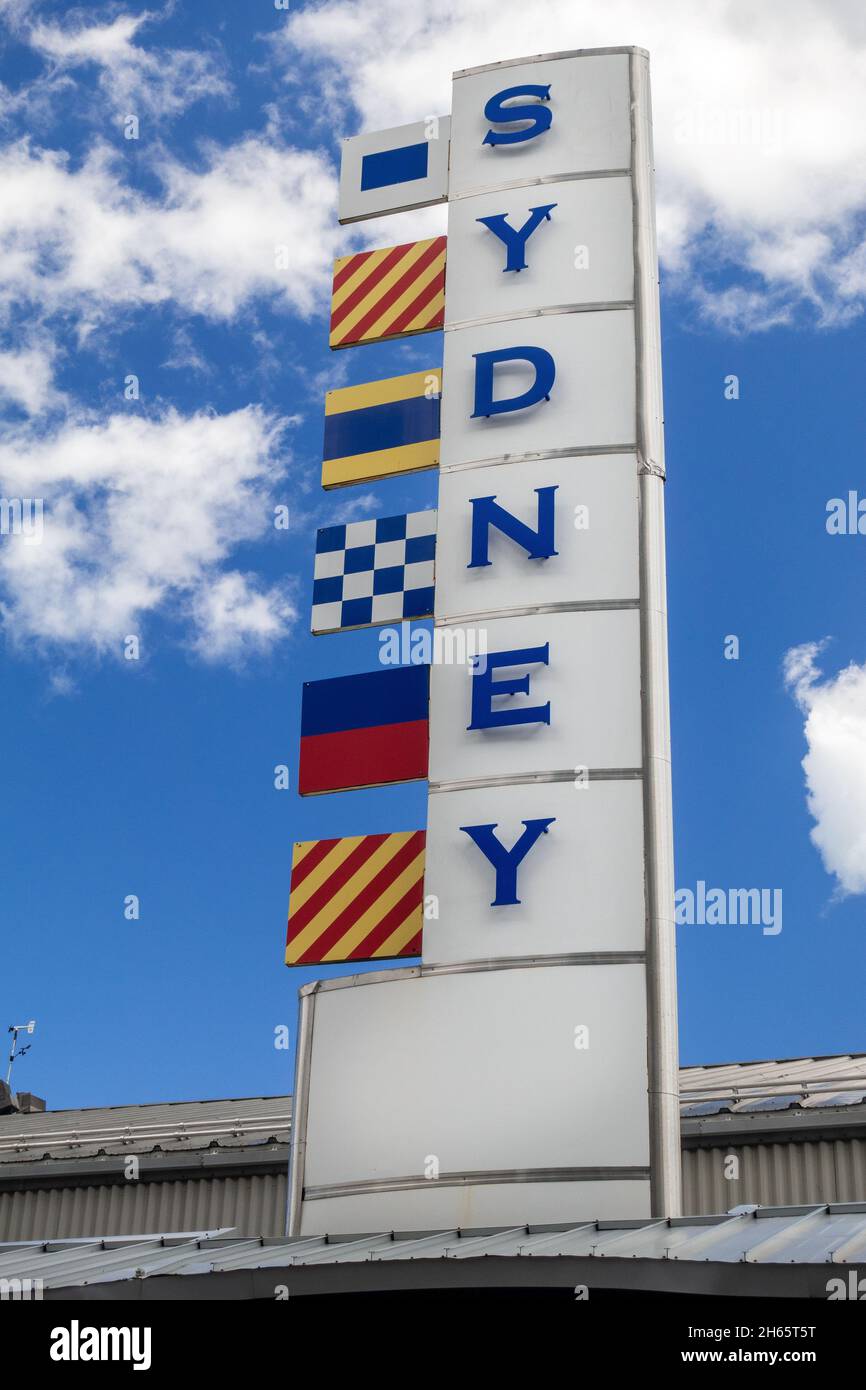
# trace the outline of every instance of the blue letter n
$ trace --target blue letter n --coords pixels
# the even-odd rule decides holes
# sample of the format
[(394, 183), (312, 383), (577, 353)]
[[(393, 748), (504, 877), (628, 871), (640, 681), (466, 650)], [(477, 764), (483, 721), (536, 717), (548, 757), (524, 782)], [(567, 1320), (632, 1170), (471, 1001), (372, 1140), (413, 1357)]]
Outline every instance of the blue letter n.
[(546, 559), (557, 554), (554, 544), (554, 496), (557, 484), (535, 489), (538, 499), (536, 529), (523, 522), (496, 502), (495, 496), (472, 498), (471, 557), (468, 568), (489, 566), (489, 530), (492, 525), (524, 549), (531, 559)]

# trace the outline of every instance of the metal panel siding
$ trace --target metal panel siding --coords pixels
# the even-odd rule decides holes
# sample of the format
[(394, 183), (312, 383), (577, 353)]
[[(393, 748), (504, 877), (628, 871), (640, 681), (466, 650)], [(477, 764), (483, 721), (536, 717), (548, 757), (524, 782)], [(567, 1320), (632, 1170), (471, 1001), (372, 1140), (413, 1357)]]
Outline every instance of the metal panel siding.
[(200, 1178), (167, 1181), (29, 1190), (0, 1193), (0, 1242), (152, 1233), (198, 1229), (235, 1228), (237, 1234), (281, 1236), (285, 1231), (286, 1175), (262, 1174), (250, 1177)]
[(866, 1141), (859, 1139), (851, 1139), (846, 1141), (836, 1141), (834, 1147), (837, 1157), (837, 1165), (840, 1199), (846, 1201), (862, 1200), (866, 1191)]
[[(745, 1145), (734, 1143), (730, 1145), (684, 1149), (683, 1158), (684, 1211), (696, 1215), (723, 1212), (741, 1204), (786, 1205), (866, 1200), (866, 1140), (846, 1139)], [(735, 1181), (724, 1177), (725, 1159), (731, 1153), (740, 1159), (740, 1178)]]
[[(250, 1177), (211, 1178), (0, 1192), (0, 1242), (113, 1235), (233, 1227), (241, 1235), (282, 1236), (285, 1226), (286, 1181), (284, 1175), (263, 1174)], [(683, 1151), (684, 1211), (696, 1215), (720, 1213), (742, 1203), (779, 1204), (866, 1201), (866, 1139), (689, 1148)], [(735, 1183), (724, 1178), (724, 1158), (734, 1152), (741, 1160), (741, 1178)]]

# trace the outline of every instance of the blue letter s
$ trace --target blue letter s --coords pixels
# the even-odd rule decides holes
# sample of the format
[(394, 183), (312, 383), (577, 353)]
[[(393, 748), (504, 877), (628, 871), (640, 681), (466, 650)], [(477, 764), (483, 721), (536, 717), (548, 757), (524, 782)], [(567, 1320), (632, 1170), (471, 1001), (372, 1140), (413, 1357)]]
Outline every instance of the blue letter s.
[(531, 121), (531, 126), (504, 132), (496, 132), (489, 130), (482, 143), (493, 146), (517, 144), (529, 140), (550, 128), (552, 121), (552, 109), (548, 106), (540, 106), (536, 103), (512, 106), (505, 105), (508, 101), (520, 97), (534, 97), (543, 102), (549, 101), (550, 86), (528, 85), (504, 89), (489, 99), (484, 108), (484, 116), (490, 122), (500, 124), (522, 121)]

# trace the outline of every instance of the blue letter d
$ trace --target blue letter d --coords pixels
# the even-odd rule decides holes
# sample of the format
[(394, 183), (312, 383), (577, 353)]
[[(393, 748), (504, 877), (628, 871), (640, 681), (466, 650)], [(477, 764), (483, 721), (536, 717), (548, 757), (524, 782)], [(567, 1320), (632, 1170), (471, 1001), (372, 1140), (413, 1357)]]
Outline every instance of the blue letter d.
[[(548, 399), (555, 380), (555, 363), (551, 354), (544, 349), (536, 346), (520, 346), (475, 354), (475, 395), (473, 419), (524, 409), (544, 399)], [(497, 364), (523, 360), (535, 368), (535, 379), (531, 386), (522, 394), (497, 401), (493, 400), (494, 370)]]

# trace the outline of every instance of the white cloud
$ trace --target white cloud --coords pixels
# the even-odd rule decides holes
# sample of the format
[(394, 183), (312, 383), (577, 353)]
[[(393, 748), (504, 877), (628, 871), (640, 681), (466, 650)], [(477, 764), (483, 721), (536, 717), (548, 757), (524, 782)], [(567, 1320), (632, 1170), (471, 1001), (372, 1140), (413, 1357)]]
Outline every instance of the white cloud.
[[(361, 129), (377, 129), (449, 111), (451, 71), (481, 63), (570, 48), (635, 44), (651, 51), (660, 242), (663, 260), (683, 289), (696, 290), (702, 313), (730, 327), (763, 327), (785, 320), (805, 302), (825, 324), (862, 312), (866, 291), (863, 221), (866, 213), (864, 88), (866, 84), (866, 20), (862, 6), (847, 0), (787, 0), (786, 4), (756, 5), (753, 0), (699, 6), (692, 0), (605, 0), (547, 0), (541, 7), (518, 0), (446, 0), (432, 8), (391, 0), (361, 5), (354, 0), (329, 0), (324, 4), (292, 12), (276, 43), (297, 81), (298, 66), (321, 60), (324, 96), (349, 135), (355, 123), (347, 110), (350, 100), (359, 108)], [(746, 281), (739, 294), (716, 297), (709, 272), (731, 265)]]
[(202, 412), (186, 417), (171, 409), (156, 417), (120, 413), (105, 419), (71, 418), (49, 433), (22, 426), (0, 442), (0, 490), (6, 498), (43, 498), (45, 523), (39, 544), (23, 535), (0, 536), (0, 616), (13, 643), (119, 653), (124, 636), (141, 633), (147, 618), (159, 612), (178, 621), (199, 655), (216, 660), (228, 659), (275, 640), (295, 617), (285, 587), (263, 587), (252, 577), (229, 567), (235, 547), (271, 533), (271, 488), (286, 472), (280, 455), (282, 424), (259, 408), (249, 407), (223, 416)]
[(235, 572), (222, 575), (208, 586), (201, 586), (195, 594), (192, 608), (197, 630), (194, 648), (203, 659), (214, 662), (236, 658), (253, 650), (265, 650), (281, 637), (296, 613), (289, 596), (281, 591), (263, 589), (253, 576)]
[[(157, 165), (164, 196), (150, 199), (124, 182), (120, 157), (105, 146), (94, 147), (81, 167), (73, 168), (65, 155), (20, 141), (0, 151), (0, 180), (5, 192), (0, 208), (0, 310), (31, 306), (44, 313), (73, 312), (87, 328), (111, 311), (172, 300), (184, 310), (228, 320), (257, 295), (269, 295), (306, 318), (321, 307), (326, 295), (330, 264), (340, 233), (335, 223), (336, 183), (332, 169), (321, 155), (249, 138), (226, 148), (211, 147), (202, 171), (192, 169), (163, 153)], [(288, 268), (280, 268), (276, 247), (289, 247)]]
[(0, 0), (0, 13), (9, 24), (17, 24), (31, 10), (34, 0)]
[(109, 23), (89, 25), (75, 22), (65, 25), (38, 23), (29, 30), (28, 43), (49, 61), (56, 73), (64, 73), (83, 66), (94, 65), (100, 70), (100, 87), (116, 113), (161, 117), (177, 115), (201, 97), (226, 95), (230, 89), (221, 68), (210, 54), (195, 51), (164, 48), (149, 50), (135, 43), (139, 30), (153, 18), (147, 11), (136, 15), (119, 15)]
[(47, 338), (20, 348), (5, 350), (0, 349), (0, 402), (17, 406), (31, 416), (38, 415), (50, 408), (62, 405), (67, 398), (54, 387), (54, 361), (56, 350), (52, 341)]
[(827, 871), (836, 877), (839, 895), (866, 893), (866, 665), (851, 664), (834, 676), (825, 678), (816, 661), (826, 646), (826, 640), (793, 647), (785, 655), (784, 668), (785, 682), (805, 717), (804, 731), (809, 750), (802, 763), (806, 777), (808, 809), (816, 824), (810, 834)]

